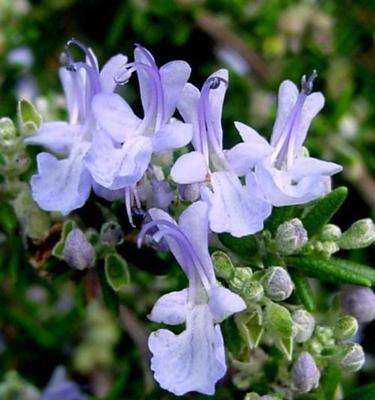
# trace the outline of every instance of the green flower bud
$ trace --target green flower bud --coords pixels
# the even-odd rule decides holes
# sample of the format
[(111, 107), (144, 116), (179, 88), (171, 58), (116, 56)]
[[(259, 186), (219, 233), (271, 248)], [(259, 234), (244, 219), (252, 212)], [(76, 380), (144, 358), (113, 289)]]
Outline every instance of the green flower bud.
[(328, 224), (324, 226), (320, 235), (320, 239), (323, 241), (335, 241), (339, 240), (342, 234), (341, 229), (336, 225), (332, 224)]
[(280, 267), (272, 267), (267, 270), (265, 274), (261, 280), (266, 295), (273, 300), (278, 301), (282, 301), (288, 298), (292, 294), (293, 288), (293, 283), (288, 273), (284, 268)]
[(100, 239), (101, 243), (114, 247), (123, 243), (124, 237), (124, 235), (121, 227), (117, 222), (113, 221), (109, 221), (109, 222), (104, 223), (101, 228), (100, 235)]
[(341, 364), (346, 370), (351, 372), (355, 372), (361, 369), (365, 361), (365, 355), (362, 346), (357, 343), (350, 343), (344, 346), (343, 355), (341, 359)]
[(260, 396), (257, 393), (253, 392), (251, 393), (247, 393), (244, 398), (244, 400), (260, 400)]
[(250, 281), (245, 285), (243, 286), (241, 291), (241, 295), (245, 301), (245, 302), (249, 303), (250, 302), (257, 302), (261, 300), (263, 298), (264, 292), (263, 286), (258, 282), (256, 281)]
[(333, 329), (329, 327), (325, 326), (317, 326), (315, 332), (318, 339), (322, 344), (323, 346), (328, 347), (334, 344), (333, 337)]
[(315, 319), (310, 313), (302, 309), (297, 310), (292, 313), (293, 324), (294, 338), (297, 343), (301, 343), (305, 342), (310, 339), (314, 331), (315, 327)]
[(354, 317), (350, 316), (344, 316), (339, 319), (336, 324), (334, 328), (334, 337), (340, 340), (344, 340), (352, 338), (357, 332), (358, 328), (358, 323), (356, 319)]
[(46, 237), (51, 224), (50, 219), (47, 213), (40, 209), (34, 201), (28, 188), (24, 190), (20, 191), (15, 199), (12, 203), (15, 213), (25, 235), (34, 240), (40, 240)]
[(10, 118), (4, 117), (0, 119), (0, 149), (5, 152), (12, 150), (17, 143), (17, 141), (18, 137), (16, 128), (13, 122)]
[(280, 253), (288, 255), (296, 252), (302, 248), (306, 244), (308, 240), (307, 232), (303, 226), (302, 222), (297, 218), (292, 219), (292, 220), (285, 222), (278, 227), (276, 232), (275, 239), (276, 248)]
[(212, 261), (215, 269), (216, 274), (218, 277), (228, 281), (232, 279), (233, 278), (235, 273), (235, 269), (232, 262), (230, 258), (225, 252), (221, 251), (215, 251), (211, 256)]
[(327, 241), (322, 243), (322, 247), (320, 251), (328, 258), (329, 257), (333, 254), (340, 250), (340, 248), (336, 242), (331, 241)]
[(238, 267), (234, 269), (234, 274), (233, 278), (229, 281), (230, 286), (234, 291), (241, 292), (244, 286), (248, 285), (251, 281), (253, 274), (251, 268), (247, 267)]
[(366, 247), (370, 245), (375, 242), (375, 225), (372, 219), (368, 218), (359, 220), (352, 224), (350, 228), (346, 231), (343, 234), (339, 241), (339, 244), (342, 249), (357, 249)]

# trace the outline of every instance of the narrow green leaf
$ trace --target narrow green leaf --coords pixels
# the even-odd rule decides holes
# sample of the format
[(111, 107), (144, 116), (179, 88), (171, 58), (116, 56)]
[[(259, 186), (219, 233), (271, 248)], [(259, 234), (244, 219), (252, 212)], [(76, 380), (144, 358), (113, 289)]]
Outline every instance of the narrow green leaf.
[(218, 235), (220, 242), (228, 248), (237, 254), (241, 256), (247, 257), (252, 256), (256, 254), (258, 250), (258, 243), (257, 239), (255, 235), (251, 235), (239, 238), (234, 237), (228, 233), (223, 233)]
[(375, 398), (375, 384), (369, 384), (356, 389), (343, 399), (346, 400), (374, 400)]
[(108, 254), (105, 258), (105, 275), (108, 283), (112, 288), (113, 290), (118, 291), (124, 286), (128, 284), (130, 280), (128, 268), (126, 261), (122, 257), (117, 254)]
[(283, 207), (275, 207), (272, 209), (272, 213), (270, 217), (265, 221), (265, 229), (269, 230), (272, 234), (274, 234), (279, 226), (280, 225), (284, 222), (288, 220), (293, 218), (294, 214), (294, 206), (285, 206)]
[(289, 271), (295, 286), (295, 292), (299, 301), (300, 301), (308, 312), (315, 312), (316, 306), (311, 287), (308, 281), (305, 276), (298, 271), (294, 270)]
[(310, 237), (319, 233), (324, 226), (324, 225), (328, 223), (341, 206), (347, 197), (348, 191), (346, 187), (339, 187), (317, 201), (301, 220)]
[(332, 264), (337, 266), (337, 268), (346, 268), (349, 270), (357, 271), (360, 274), (365, 277), (370, 281), (372, 285), (375, 285), (375, 268), (355, 262), (347, 260), (341, 259), (335, 257), (331, 257), (330, 261)]
[(325, 369), (322, 384), (324, 395), (324, 400), (334, 400), (336, 391), (341, 379), (341, 369), (338, 365), (334, 364), (331, 364)]
[(374, 281), (369, 276), (372, 269), (368, 267), (362, 266), (362, 270), (344, 260), (336, 259), (324, 259), (305, 256), (294, 256), (287, 259), (289, 265), (303, 271), (308, 276), (316, 278), (320, 280), (332, 283), (348, 283), (356, 285), (370, 287)]

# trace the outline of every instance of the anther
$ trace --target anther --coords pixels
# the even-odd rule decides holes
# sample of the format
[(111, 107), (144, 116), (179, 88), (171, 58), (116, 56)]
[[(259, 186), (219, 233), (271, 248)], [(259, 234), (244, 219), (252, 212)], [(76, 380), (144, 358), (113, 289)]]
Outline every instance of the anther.
[(228, 83), (225, 79), (216, 76), (209, 79), (210, 89), (217, 89), (220, 85), (220, 83), (224, 83), (226, 86)]
[(311, 94), (312, 93), (314, 80), (316, 79), (318, 75), (316, 70), (313, 70), (313, 71), (309, 78), (306, 78), (306, 75), (303, 75), (301, 81), (301, 90), (307, 95)]

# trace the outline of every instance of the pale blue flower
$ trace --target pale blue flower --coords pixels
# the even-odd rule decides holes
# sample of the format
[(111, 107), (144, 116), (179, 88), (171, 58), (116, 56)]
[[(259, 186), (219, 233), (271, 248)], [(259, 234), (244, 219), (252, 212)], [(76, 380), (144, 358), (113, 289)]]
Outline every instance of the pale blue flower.
[(264, 197), (275, 206), (281, 206), (307, 203), (331, 191), (331, 181), (330, 176), (343, 170), (340, 165), (303, 155), (303, 143), (312, 120), (324, 105), (324, 97), (320, 92), (312, 93), (313, 81), (317, 75), (315, 71), (309, 79), (302, 77), (302, 88), (300, 92), (294, 83), (287, 81), (282, 82), (279, 89), (277, 117), (274, 126), (270, 144), (253, 129), (241, 123), (235, 123), (243, 141), (225, 154), (240, 176), (247, 174), (254, 169), (255, 179)]
[[(65, 215), (78, 208), (82, 207), (88, 198), (92, 187), (100, 195), (106, 198), (112, 196), (98, 183), (93, 181), (89, 171), (84, 163), (84, 157), (94, 142), (97, 135), (104, 135), (97, 128), (91, 106), (94, 96), (99, 93), (111, 93), (115, 88), (116, 84), (114, 78), (117, 72), (127, 59), (124, 55), (118, 54), (110, 59), (99, 73), (97, 60), (93, 52), (79, 41), (71, 39), (66, 46), (66, 67), (60, 68), (60, 78), (62, 82), (65, 94), (69, 117), (69, 122), (57, 121), (43, 123), (39, 131), (24, 141), (29, 144), (40, 145), (57, 154), (57, 157), (44, 152), (37, 155), (38, 173), (31, 178), (32, 193), (35, 200), (42, 209), (49, 211), (58, 211)], [(75, 45), (85, 52), (85, 61), (79, 62), (74, 61), (70, 53), (69, 46)]]
[[(183, 155), (177, 160), (171, 171), (171, 177), (175, 182), (184, 185), (201, 183), (201, 196), (209, 205), (209, 217), (211, 230), (218, 233), (228, 232), (237, 237), (253, 234), (261, 230), (265, 219), (270, 215), (271, 206), (258, 195), (254, 179), (247, 179), (246, 186), (242, 184), (235, 169), (226, 157), (223, 148), (223, 132), (221, 124), (221, 117), (223, 104), (228, 78), (228, 70), (219, 70), (207, 79), (200, 92), (196, 87), (189, 83), (185, 86), (182, 97), (178, 104), (178, 109), (185, 121), (193, 124), (193, 136), (192, 143), (195, 151)], [(242, 156), (247, 158), (248, 154)]]
[(174, 255), (188, 278), (189, 284), (188, 288), (162, 296), (155, 304), (149, 317), (152, 321), (172, 325), (185, 324), (185, 330), (177, 335), (166, 329), (161, 329), (152, 333), (149, 339), (149, 348), (152, 353), (151, 366), (155, 378), (163, 388), (179, 395), (194, 391), (210, 395), (214, 394), (216, 382), (224, 376), (226, 369), (225, 353), (223, 339), (219, 323), (232, 314), (244, 310), (246, 306), (243, 300), (236, 294), (218, 284), (215, 277), (212, 263), (208, 250), (208, 208), (206, 202), (198, 201), (187, 208), (181, 215), (178, 224), (164, 211), (157, 209), (148, 210), (153, 220), (144, 226), (139, 236), (139, 244), (148, 232), (152, 231), (154, 241), (166, 240), (171, 251)]
[(159, 69), (152, 55), (144, 48), (136, 45), (135, 54), (135, 61), (124, 66), (118, 74), (116, 79), (118, 83), (127, 82), (132, 72), (136, 71), (138, 78), (144, 114), (142, 119), (138, 118), (124, 99), (117, 94), (111, 93), (103, 93), (96, 96), (93, 102), (93, 108), (95, 116), (99, 124), (109, 135), (104, 134), (95, 136), (95, 143), (85, 157), (85, 162), (95, 181), (104, 187), (112, 190), (125, 189), (125, 198), (129, 219), (131, 223), (131, 208), (136, 199), (136, 186), (143, 176), (150, 163), (152, 154), (181, 147), (190, 142), (192, 135), (192, 125), (171, 119), (176, 109), (176, 104), (189, 77), (191, 69), (185, 61), (173, 61), (164, 65)]
[(52, 376), (47, 386), (44, 390), (39, 400), (85, 400), (89, 398), (86, 395), (82, 393), (78, 385), (74, 382), (67, 379), (65, 369), (62, 367), (57, 367), (54, 371)]

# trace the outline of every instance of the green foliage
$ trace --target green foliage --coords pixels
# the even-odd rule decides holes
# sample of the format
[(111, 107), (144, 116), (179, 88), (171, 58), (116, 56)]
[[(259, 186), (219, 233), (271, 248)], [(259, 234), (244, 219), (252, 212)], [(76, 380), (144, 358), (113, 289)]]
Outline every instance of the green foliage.
[(124, 286), (128, 284), (130, 280), (128, 266), (126, 262), (122, 257), (117, 254), (108, 254), (105, 258), (105, 263), (104, 265), (106, 278), (108, 283), (114, 291), (118, 291)]
[(322, 229), (331, 219), (341, 206), (347, 197), (348, 191), (346, 187), (341, 187), (334, 190), (319, 200), (313, 205), (311, 207), (301, 219), (304, 226), (308, 233), (309, 237), (313, 236), (319, 233)]

